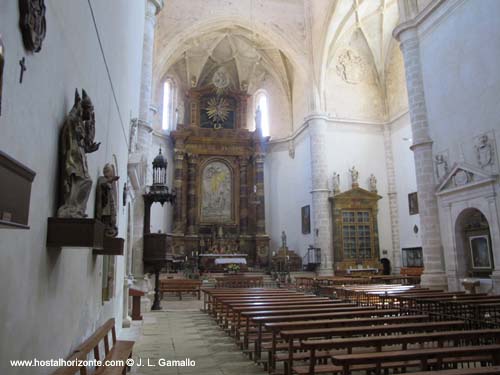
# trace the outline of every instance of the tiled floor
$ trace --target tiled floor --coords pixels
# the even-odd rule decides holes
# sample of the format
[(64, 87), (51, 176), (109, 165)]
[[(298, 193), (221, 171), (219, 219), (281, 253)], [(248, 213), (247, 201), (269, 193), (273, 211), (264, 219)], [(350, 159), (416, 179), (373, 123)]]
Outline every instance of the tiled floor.
[[(131, 328), (123, 331), (122, 338), (135, 337), (136, 343), (134, 347), (134, 361), (142, 360), (142, 368), (136, 365), (131, 369), (131, 374), (141, 375), (158, 374), (178, 374), (229, 375), (266, 374), (263, 369), (243, 355), (232, 339), (221, 330), (207, 314), (200, 312), (203, 302), (187, 297), (182, 301), (170, 298), (162, 303), (163, 311), (144, 313), (142, 323), (134, 322)], [(167, 367), (159, 365), (159, 360), (184, 360), (188, 358), (196, 363), (194, 367)], [(157, 366), (147, 366), (149, 358), (149, 364)]]

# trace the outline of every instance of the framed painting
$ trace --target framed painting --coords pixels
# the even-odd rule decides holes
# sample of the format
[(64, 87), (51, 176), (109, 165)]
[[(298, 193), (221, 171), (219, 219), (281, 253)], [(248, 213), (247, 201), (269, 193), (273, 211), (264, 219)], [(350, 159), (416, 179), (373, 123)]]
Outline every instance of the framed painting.
[(469, 242), (471, 251), (472, 267), (474, 269), (490, 269), (492, 268), (490, 252), (489, 243), (489, 239), (487, 235), (469, 236)]
[(418, 196), (417, 192), (412, 193), (408, 194), (409, 214), (410, 215), (414, 215), (419, 213), (418, 200)]
[(302, 233), (305, 234), (309, 234), (311, 233), (310, 214), (310, 206), (308, 205), (301, 208), (301, 213)]

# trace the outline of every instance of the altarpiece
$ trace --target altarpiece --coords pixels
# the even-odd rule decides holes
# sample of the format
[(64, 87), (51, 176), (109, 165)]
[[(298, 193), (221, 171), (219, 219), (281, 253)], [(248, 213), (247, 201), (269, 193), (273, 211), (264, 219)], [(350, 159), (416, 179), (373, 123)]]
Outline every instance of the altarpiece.
[(222, 91), (212, 84), (201, 88), (192, 88), (187, 94), (187, 123), (178, 125), (171, 135), (174, 145), (175, 160), (174, 185), (178, 197), (174, 212), (174, 227), (169, 240), (173, 256), (191, 257), (204, 255), (208, 257), (218, 254), (246, 256), (248, 266), (267, 267), (269, 260), (269, 237), (265, 231), (264, 162), (267, 140), (258, 124), (255, 131), (249, 131), (247, 124), (247, 104), (249, 96), (245, 91), (227, 89)]

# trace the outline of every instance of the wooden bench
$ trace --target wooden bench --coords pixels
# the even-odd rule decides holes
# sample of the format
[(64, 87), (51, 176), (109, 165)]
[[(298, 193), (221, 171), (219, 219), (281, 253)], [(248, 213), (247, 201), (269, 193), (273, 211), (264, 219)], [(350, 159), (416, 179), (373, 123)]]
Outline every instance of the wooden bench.
[(411, 375), (496, 375), (500, 374), (500, 366), (491, 366), (489, 367), (467, 368), (454, 369), (435, 371), (427, 371), (415, 372)]
[(224, 277), (215, 277), (216, 283), (216, 288), (246, 288), (263, 287), (263, 276), (226, 276)]
[[(128, 358), (131, 358), (134, 341), (116, 340), (115, 319), (110, 319), (91, 336), (72, 352), (67, 361), (83, 361), (88, 360), (89, 353), (93, 351), (94, 359), (103, 362), (103, 366), (97, 368), (94, 375), (114, 375), (125, 374), (127, 367), (125, 363)], [(88, 374), (86, 367), (72, 366), (62, 367), (55, 371), (52, 375), (75, 375), (78, 371), (80, 375), (84, 375)], [(105, 366), (105, 361), (123, 361), (124, 366)], [(104, 345), (104, 353), (100, 352), (101, 341)], [(109, 334), (111, 331), (111, 346), (110, 343)]]
[(357, 365), (375, 365), (377, 374), (380, 374), (382, 363), (392, 363), (396, 367), (401, 367), (401, 361), (405, 367), (404, 362), (413, 361), (419, 362), (419, 366), (423, 370), (429, 370), (429, 365), (431, 360), (438, 360), (435, 365), (439, 367), (441, 362), (447, 358), (453, 358), (454, 363), (477, 361), (474, 357), (481, 357), (481, 361), (484, 361), (484, 357), (489, 357), (491, 362), (495, 365), (500, 365), (500, 344), (493, 344), (489, 345), (481, 345), (457, 347), (448, 347), (415, 349), (378, 352), (337, 355), (333, 356), (332, 360), (334, 364), (342, 367), (342, 375), (351, 375), (351, 367)]
[[(269, 323), (265, 324), (265, 329), (272, 332), (272, 338), (271, 342), (263, 343), (261, 348), (268, 351), (268, 359), (269, 373), (275, 368), (277, 350), (290, 350), (290, 342), (279, 342), (278, 338), (281, 331), (290, 331), (320, 328), (349, 327), (399, 324), (425, 322), (430, 318), (426, 315), (408, 315), (406, 316), (399, 316), (346, 319), (331, 319), (311, 321), (307, 320), (301, 321)], [(285, 361), (289, 359), (289, 352), (284, 355), (278, 355), (278, 361)], [(297, 348), (294, 344), (293, 348), (300, 349), (300, 343)]]
[[(328, 371), (328, 366), (322, 367), (319, 372), (315, 367), (318, 350), (322, 350), (320, 358), (342, 356), (340, 353), (335, 354), (328, 352), (343, 349), (347, 349), (349, 355), (352, 354), (354, 348), (373, 348), (377, 352), (382, 352), (382, 348), (386, 346), (391, 346), (391, 351), (396, 351), (393, 346), (397, 345), (402, 347), (399, 351), (404, 351), (409, 350), (407, 345), (418, 344), (421, 346), (424, 344), (432, 344), (440, 348), (444, 347), (445, 342), (449, 347), (451, 342), (460, 344), (465, 341), (469, 343), (476, 343), (480, 340), (486, 340), (500, 342), (500, 329), (484, 330), (475, 330), (433, 331), (426, 328), (423, 332), (410, 334), (392, 335), (385, 335), (393, 332), (386, 332), (378, 336), (369, 336), (347, 337), (324, 340), (308, 340), (302, 342), (301, 348), (309, 350), (309, 354), (301, 357), (310, 359), (308, 374), (316, 374), (324, 371), (333, 372), (334, 366)], [(420, 364), (417, 362), (405, 365), (400, 363), (395, 365), (389, 361), (383, 367), (386, 369), (394, 367), (411, 367)], [(296, 373), (306, 373), (305, 368), (301, 366), (293, 368)], [(296, 358), (289, 356), (289, 363)], [(355, 353), (360, 355), (373, 353)], [(370, 364), (369, 361), (362, 365)], [(477, 357), (477, 360), (485, 359)], [(337, 367), (337, 371), (341, 370)]]
[(164, 279), (160, 281), (160, 293), (162, 293), (162, 299), (163, 297), (163, 293), (174, 293), (178, 294), (180, 300), (182, 300), (182, 293), (190, 293), (197, 296), (199, 300), (201, 297), (201, 280), (183, 279)]
[[(396, 340), (404, 334), (419, 332), (431, 332), (453, 328), (460, 330), (464, 327), (464, 321), (449, 321), (445, 322), (422, 322), (367, 326), (348, 326), (320, 329), (286, 330), (281, 331), (281, 335), (289, 344), (287, 363), (287, 367), (290, 375), (293, 362), (293, 342), (295, 339), (304, 340), (312, 338), (321, 338), (336, 337), (351, 338), (352, 342), (346, 341), (339, 345), (338, 339), (318, 341), (313, 341), (313, 345), (317, 346), (322, 345), (321, 349), (329, 349), (342, 347), (350, 350), (354, 347), (375, 346), (379, 343), (380, 337), (385, 337)], [(304, 348), (312, 349), (306, 345), (307, 341), (303, 341)], [(363, 337), (361, 336), (377, 335), (372, 337)], [(312, 358), (314, 358), (314, 351), (311, 351)]]

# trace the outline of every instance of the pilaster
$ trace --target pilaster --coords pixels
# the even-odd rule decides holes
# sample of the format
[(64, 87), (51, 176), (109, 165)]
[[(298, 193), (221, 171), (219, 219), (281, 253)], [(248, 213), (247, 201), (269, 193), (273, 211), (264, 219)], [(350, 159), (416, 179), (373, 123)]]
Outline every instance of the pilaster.
[(321, 113), (314, 113), (306, 118), (309, 128), (311, 158), (312, 202), (312, 222), (314, 246), (321, 249), (321, 263), (320, 274), (329, 275), (333, 275), (333, 256), (331, 240), (332, 229), (330, 220), (329, 199), (328, 201), (329, 192), (327, 185), (328, 178), (326, 154), (326, 141), (327, 119), (326, 115)]
[(433, 163), (432, 140), (429, 135), (428, 118), (427, 113), (420, 55), (420, 46), (417, 28), (407, 28), (399, 33), (400, 44), (404, 59), (408, 94), (409, 110), (411, 121), (413, 144), (411, 148), (414, 153), (415, 166), (416, 174), (423, 254), (424, 270), (421, 281), (424, 286), (439, 288), (447, 288), (447, 280), (445, 271), (439, 221), (437, 198), (435, 194), (435, 187), (433, 171)]

